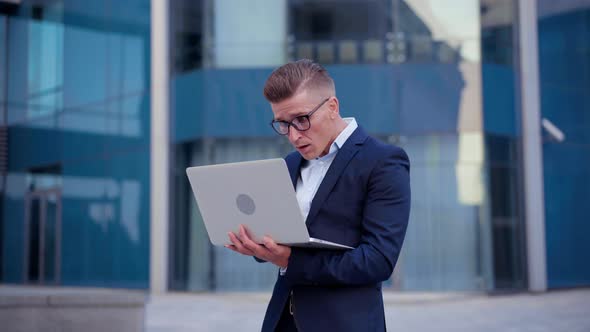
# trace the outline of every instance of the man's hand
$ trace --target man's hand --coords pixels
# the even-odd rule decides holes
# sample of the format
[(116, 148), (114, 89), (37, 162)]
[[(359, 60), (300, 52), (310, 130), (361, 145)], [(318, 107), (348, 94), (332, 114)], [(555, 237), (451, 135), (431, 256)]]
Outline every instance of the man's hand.
[(270, 262), (282, 268), (286, 268), (288, 264), (288, 260), (291, 253), (291, 248), (287, 246), (277, 244), (273, 239), (267, 236), (263, 237), (263, 245), (254, 242), (246, 229), (243, 225), (240, 225), (240, 230), (237, 235), (232, 232), (227, 233), (232, 244), (230, 245), (226, 245), (227, 248), (244, 255), (255, 256), (260, 259)]

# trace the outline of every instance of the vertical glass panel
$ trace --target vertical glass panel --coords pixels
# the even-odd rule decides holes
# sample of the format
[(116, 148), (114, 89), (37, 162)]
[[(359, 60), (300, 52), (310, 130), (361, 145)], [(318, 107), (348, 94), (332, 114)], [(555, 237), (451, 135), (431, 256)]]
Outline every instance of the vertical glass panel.
[(280, 65), (285, 62), (286, 58), (287, 17), (286, 12), (286, 0), (253, 0), (245, 2), (240, 0), (218, 0), (213, 2), (213, 42), (214, 66), (219, 68), (236, 67), (268, 67)]
[[(190, 192), (191, 198), (188, 206), (189, 210), (188, 229), (189, 233), (188, 244), (188, 271), (187, 289), (195, 291), (215, 289), (215, 280), (214, 250), (210, 242), (199, 210), (189, 185), (185, 187), (185, 191)], [(188, 165), (193, 166), (204, 165), (212, 163), (212, 150), (213, 142), (209, 140), (195, 142), (187, 150), (188, 155), (185, 161), (188, 161)]]
[(481, 8), (482, 70), (482, 80), (484, 87), (483, 91), (484, 121), (485, 130), (489, 133), (510, 136), (518, 135), (520, 131), (520, 123), (518, 114), (517, 73), (517, 68), (515, 63), (518, 58), (517, 53), (516, 22), (516, 1), (510, 0), (487, 0), (482, 2)]
[(34, 283), (49, 284), (56, 283), (59, 271), (58, 263), (59, 259), (58, 255), (59, 241), (58, 227), (60, 223), (61, 203), (58, 190), (61, 185), (61, 167), (57, 165), (35, 168), (25, 179), (28, 190), (26, 197), (26, 208), (28, 236), (25, 245), (28, 251), (28, 281)]
[[(208, 290), (216, 289), (215, 275), (217, 261), (213, 246), (211, 244), (207, 235), (199, 209), (193, 197), (190, 201), (190, 216), (189, 259), (189, 267), (188, 271), (189, 275), (188, 290), (210, 289)], [(190, 165), (203, 165), (213, 163), (213, 140), (205, 140), (193, 145), (189, 155)], [(187, 186), (188, 191), (192, 190)]]
[(514, 53), (516, 46), (514, 42), (514, 26), (516, 18), (515, 1), (511, 0), (484, 0), (481, 5), (482, 47), (482, 58), (484, 62), (491, 63), (508, 65), (513, 66), (515, 57)]
[(148, 88), (147, 83), (146, 69), (149, 65), (149, 59), (146, 59), (146, 49), (150, 46), (142, 34), (122, 33), (118, 31), (105, 33), (108, 47), (106, 56), (108, 61), (106, 70), (108, 70), (107, 77), (107, 92), (106, 97), (110, 100), (142, 92)]
[(520, 174), (520, 156), (518, 152), (519, 139), (498, 135), (487, 134), (486, 140), (488, 181), (490, 188), (489, 192), (490, 200), (490, 220), (492, 227), (493, 264), (494, 268), (494, 285), (496, 289), (523, 289), (526, 285), (526, 270), (524, 221), (522, 209), (522, 181), (518, 174)]
[(149, 190), (149, 166), (149, 154), (145, 151), (137, 151), (133, 153), (120, 154), (115, 157), (98, 160), (72, 162), (64, 165), (63, 192), (63, 271), (62, 279), (65, 284), (84, 285), (99, 285), (110, 287), (146, 288), (148, 281), (149, 233)]
[[(412, 50), (423, 56), (431, 53), (434, 48), (432, 41), (443, 41), (460, 52), (462, 58), (467, 61), (479, 61), (479, 38), (480, 34), (479, 11), (479, 1), (466, 0), (453, 1), (452, 6), (448, 3), (435, 0), (412, 0), (398, 1), (394, 0), (397, 4), (394, 19), (397, 23), (394, 31), (411, 36)], [(465, 41), (471, 41), (477, 44), (465, 47)]]
[(210, 19), (210, 17), (204, 15), (206, 10), (205, 4), (209, 5), (213, 2), (205, 0), (171, 0), (170, 5), (173, 19), (171, 21), (171, 28), (173, 32), (171, 38), (172, 45), (170, 54), (173, 59), (173, 68), (175, 73), (180, 73), (200, 68), (203, 64), (205, 55), (203, 51), (206, 35), (205, 29), (206, 29), (205, 19)]
[(59, 213), (61, 201), (59, 195), (55, 192), (50, 192), (45, 195), (45, 220), (43, 229), (44, 257), (43, 255), (44, 267), (42, 272), (44, 283), (53, 283), (57, 282), (58, 264), (59, 255), (60, 255), (58, 242), (60, 239), (59, 228), (60, 218)]
[(149, 39), (144, 35), (132, 35), (122, 35), (121, 39), (123, 48), (121, 57), (122, 71), (117, 79), (122, 81), (122, 85), (121, 92), (126, 95), (139, 92), (149, 90), (149, 73), (148, 69), (150, 65), (147, 49), (149, 49)]
[(29, 282), (37, 282), (40, 278), (39, 264), (40, 252), (40, 239), (42, 211), (42, 201), (40, 197), (36, 196), (29, 196), (27, 207), (28, 218), (27, 223), (27, 263), (26, 265), (28, 268), (26, 272), (26, 277)]
[(113, 207), (113, 217), (109, 227), (107, 242), (113, 244), (107, 249), (111, 256), (108, 263), (112, 273), (111, 283), (132, 288), (147, 288), (149, 278), (149, 231), (150, 227), (149, 218), (149, 165), (149, 149), (144, 147), (135, 151), (115, 154), (108, 160), (108, 173), (104, 171), (103, 176), (109, 179), (105, 198), (107, 203)]
[[(397, 279), (395, 287), (407, 290), (466, 290), (485, 289), (487, 280), (491, 274), (488, 263), (482, 253), (486, 243), (481, 241), (480, 212), (484, 204), (483, 195), (486, 189), (481, 177), (483, 164), (481, 158), (476, 154), (472, 156), (460, 155), (461, 140), (467, 140), (453, 135), (433, 135), (431, 136), (406, 136), (403, 141), (394, 142), (404, 147), (411, 159), (412, 167), (411, 185), (412, 189), (412, 209), (408, 229), (400, 262), (396, 268)], [(481, 134), (474, 134), (467, 139), (472, 140), (471, 148), (480, 147)]]
[(551, 288), (590, 286), (590, 265), (579, 263), (587, 261), (587, 254), (590, 250), (590, 243), (583, 234), (589, 234), (590, 228), (587, 198), (590, 193), (590, 117), (590, 26), (590, 3), (581, 1), (556, 1), (538, 0), (539, 68), (540, 73), (541, 117), (549, 120), (565, 134), (565, 140), (559, 142), (543, 130), (543, 159), (548, 285)]
[(189, 164), (187, 160), (190, 152), (190, 143), (184, 144), (177, 144), (171, 152), (174, 157), (172, 184), (173, 188), (171, 203), (173, 214), (170, 224), (169, 232), (172, 240), (171, 245), (170, 275), (169, 280), (171, 290), (188, 290), (188, 276), (189, 278), (188, 270), (190, 238), (189, 234), (190, 222), (193, 218), (189, 217), (189, 210), (195, 210), (189, 207), (189, 204), (194, 203), (194, 199), (189, 188), (189, 183), (186, 176), (186, 168)]
[(521, 156), (518, 151), (520, 127), (518, 76), (517, 29), (517, 2), (512, 0), (481, 0), (481, 18), (482, 100), (484, 112), (483, 124), (486, 135), (485, 139), (487, 182), (489, 186), (486, 212), (483, 220), (490, 225), (489, 238), (492, 258), (493, 274), (493, 289), (521, 289), (526, 286), (524, 216), (521, 208), (523, 195), (521, 173)]
[(28, 42), (26, 42), (28, 38), (28, 20), (17, 17), (10, 17), (9, 21), (10, 25), (8, 37), (8, 47), (4, 49), (7, 53), (9, 61), (9, 65), (6, 69), (9, 82), (7, 89), (7, 124), (21, 123), (26, 120), (28, 92), (27, 84), (28, 52), (27, 48)]
[(26, 252), (27, 241), (26, 224), (29, 216), (28, 212), (26, 190), (27, 192), (27, 183), (25, 174), (17, 172), (9, 172), (6, 178), (6, 190), (4, 196), (2, 216), (3, 220), (13, 220), (16, 222), (7, 222), (4, 224), (2, 244), (3, 248), (3, 274), (2, 278), (4, 282), (21, 283), (26, 279), (26, 265), (29, 258)]
[(4, 15), (0, 15), (0, 125), (5, 125), (6, 103), (7, 68), (6, 67), (8, 58), (7, 39), (6, 41), (7, 31), (7, 19)]
[[(19, 261), (4, 265), (4, 280), (14, 282), (26, 277), (25, 263), (42, 262), (42, 269), (30, 271), (32, 277), (53, 283), (61, 275), (64, 284), (147, 288), (147, 265), (149, 224), (142, 222), (149, 219), (147, 199), (149, 191), (149, 152), (144, 151), (149, 145), (149, 96), (145, 93), (149, 86), (149, 1), (118, 2), (110, 1), (34, 1), (27, 5), (23, 4), (10, 19), (9, 45), (5, 46), (5, 18), (1, 15), (0, 48), (2, 65), (7, 51), (11, 65), (0, 70), (9, 70), (9, 86), (4, 85), (6, 72), (0, 72), (1, 89), (0, 102), (4, 102), (4, 91), (8, 90), (9, 141), (11, 154), (9, 192), (4, 199), (4, 219), (18, 221), (6, 228), (2, 241), (5, 252), (10, 252)], [(44, 220), (43, 225), (32, 224), (32, 230), (41, 237), (44, 246), (31, 242), (37, 258), (24, 253), (28, 245), (24, 230), (25, 210), (33, 218)], [(30, 189), (39, 191), (63, 185), (63, 200), (53, 194), (45, 198), (39, 209), (36, 202), (25, 208), (26, 194)], [(63, 180), (51, 182), (39, 174), (23, 176), (21, 182), (19, 172), (43, 170), (49, 164), (63, 164)], [(64, 250), (59, 249), (62, 233)], [(59, 231), (59, 224), (63, 221), (63, 233)]]
[(107, 36), (102, 32), (81, 27), (73, 26), (65, 26), (64, 37), (64, 106), (67, 108), (78, 108), (104, 100), (106, 95), (107, 69)]
[(49, 6), (34, 7), (33, 19), (29, 21), (28, 30), (28, 66), (27, 70), (28, 106), (27, 119), (33, 119), (53, 117), (62, 106), (63, 96), (63, 26), (60, 22), (63, 10), (61, 2), (57, 2)]

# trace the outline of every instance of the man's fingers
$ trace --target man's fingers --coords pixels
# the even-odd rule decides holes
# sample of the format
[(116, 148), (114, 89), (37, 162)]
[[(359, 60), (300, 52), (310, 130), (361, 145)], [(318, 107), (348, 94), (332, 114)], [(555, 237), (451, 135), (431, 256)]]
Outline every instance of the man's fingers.
[(236, 246), (232, 244), (228, 244), (223, 246), (235, 252), (244, 255), (253, 256), (255, 256), (250, 253), (247, 253), (243, 250), (245, 249), (238, 250)]
[(233, 245), (231, 245), (227, 244), (229, 245), (225, 245), (223, 246), (235, 252), (238, 252), (239, 254), (239, 252), (235, 246), (236, 245), (231, 244)]
[(254, 253), (249, 249), (243, 245), (243, 244), (237, 236), (231, 232), (229, 232), (228, 235), (231, 242), (235, 249), (229, 248), (240, 253), (246, 255), (254, 256)]
[(274, 254), (277, 255), (280, 253), (280, 248), (273, 239), (268, 236), (265, 236), (263, 239), (264, 245), (266, 248)]
[(251, 251), (257, 256), (259, 257), (263, 256), (266, 257), (266, 251), (264, 247), (256, 243), (252, 240), (247, 232), (245, 227), (242, 225), (240, 225), (239, 239), (244, 246), (245, 247)]
[(277, 244), (273, 239), (268, 236), (263, 237), (263, 245), (256, 243), (252, 240), (250, 235), (245, 227), (241, 225), (239, 232), (237, 235), (232, 232), (227, 233), (232, 244), (230, 245), (226, 245), (226, 248), (244, 255), (254, 256), (272, 263), (281, 267), (286, 267), (288, 263), (288, 259), (290, 255), (290, 248)]
[(245, 225), (241, 225), (241, 229), (242, 227), (244, 231), (248, 238), (252, 239), (253, 237), (250, 231)]

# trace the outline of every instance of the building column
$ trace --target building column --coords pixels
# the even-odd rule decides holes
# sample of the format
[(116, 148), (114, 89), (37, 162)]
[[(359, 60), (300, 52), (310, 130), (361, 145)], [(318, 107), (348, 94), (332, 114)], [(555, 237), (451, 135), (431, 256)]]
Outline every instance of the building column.
[(150, 192), (150, 291), (156, 293), (166, 292), (168, 288), (168, 250), (170, 179), (169, 173), (170, 165), (170, 152), (169, 117), (170, 111), (169, 88), (169, 0), (151, 0), (151, 108), (150, 180), (151, 185)]
[(519, 21), (520, 69), (520, 84), (522, 99), (522, 130), (525, 215), (528, 282), (529, 291), (536, 292), (543, 292), (547, 290), (547, 284), (545, 222), (544, 187), (541, 129), (540, 94), (540, 82), (538, 56), (537, 1), (529, 0), (518, 0)]

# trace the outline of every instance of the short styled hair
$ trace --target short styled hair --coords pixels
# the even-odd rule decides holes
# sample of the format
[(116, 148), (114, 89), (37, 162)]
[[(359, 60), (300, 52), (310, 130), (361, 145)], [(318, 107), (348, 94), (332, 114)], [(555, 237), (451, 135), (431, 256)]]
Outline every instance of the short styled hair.
[(312, 91), (319, 89), (330, 89), (331, 93), (335, 95), (335, 87), (334, 82), (325, 68), (319, 64), (307, 59), (304, 59), (288, 63), (274, 70), (267, 80), (264, 87), (264, 96), (269, 102), (274, 103), (283, 101), (291, 97), (297, 93), (305, 89)]

